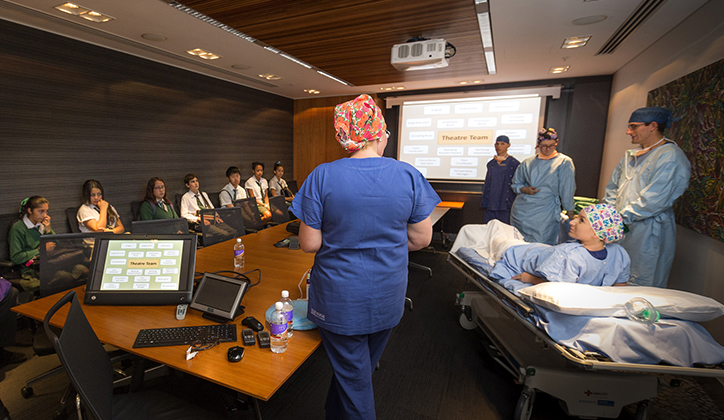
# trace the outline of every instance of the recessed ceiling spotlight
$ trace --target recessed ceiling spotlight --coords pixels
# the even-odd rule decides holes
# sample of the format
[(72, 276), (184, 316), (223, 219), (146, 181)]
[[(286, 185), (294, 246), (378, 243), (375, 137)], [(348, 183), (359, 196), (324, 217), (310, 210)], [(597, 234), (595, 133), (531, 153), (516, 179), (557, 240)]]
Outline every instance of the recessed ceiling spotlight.
[(403, 90), (406, 88), (403, 86), (392, 86), (388, 87), (380, 87), (380, 90), (386, 91), (397, 90)]
[(234, 65), (231, 66), (231, 67), (238, 70), (245, 70), (250, 69), (250, 66), (246, 65), (242, 65), (236, 64)]
[(584, 36), (570, 37), (565, 39), (561, 47), (563, 49), (569, 49), (582, 47), (586, 45), (591, 38), (590, 34), (589, 36)]
[(565, 72), (569, 70), (570, 66), (562, 66), (560, 67), (554, 67), (550, 68), (549, 72), (555, 74), (557, 74)]
[(80, 15), (81, 18), (98, 23), (102, 23), (107, 22), (113, 19), (115, 19), (111, 17), (92, 10), (87, 13), (83, 14)]
[(102, 23), (107, 22), (114, 19), (113, 17), (109, 16), (80, 5), (69, 2), (62, 4), (54, 7), (55, 9), (65, 13), (80, 17), (85, 19), (91, 21), (98, 23)]
[(73, 15), (78, 16), (89, 11), (89, 9), (83, 7), (73, 3), (68, 2), (54, 7), (56, 9), (62, 12)]
[(479, 80), (472, 80), (464, 81), (456, 82), (461, 85), (478, 84), (482, 83), (485, 80), (481, 79), (477, 79)]
[(211, 60), (215, 60), (221, 57), (217, 55), (210, 52), (205, 51), (199, 48), (198, 48), (191, 50), (187, 51), (189, 54), (197, 56), (203, 59)]
[(279, 80), (283, 78), (280, 76), (269, 73), (264, 73), (266, 74), (259, 74), (258, 76), (267, 80)]
[(573, 21), (572, 22), (573, 25), (578, 25), (580, 26), (592, 24), (600, 22), (606, 20), (608, 16), (604, 15), (592, 15), (594, 16), (589, 16), (577, 19)]
[(304, 89), (304, 92), (312, 94), (319, 94), (320, 92), (320, 91), (313, 89)]
[(163, 41), (167, 40), (167, 37), (162, 35), (150, 33), (145, 33), (141, 35), (141, 37), (147, 40), (154, 41)]

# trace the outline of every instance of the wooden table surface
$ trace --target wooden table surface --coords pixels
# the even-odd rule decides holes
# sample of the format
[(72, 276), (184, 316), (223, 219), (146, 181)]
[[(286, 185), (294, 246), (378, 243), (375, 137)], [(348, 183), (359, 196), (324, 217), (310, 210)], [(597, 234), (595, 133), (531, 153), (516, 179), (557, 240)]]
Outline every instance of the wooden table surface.
[[(199, 311), (189, 309), (186, 318), (180, 321), (175, 319), (176, 306), (82, 306), (87, 318), (101, 342), (109, 344), (142, 357), (194, 375), (250, 396), (267, 401), (274, 393), (318, 347), (321, 341), (317, 330), (307, 331), (295, 331), (289, 341), (287, 351), (281, 354), (272, 353), (270, 349), (260, 349), (258, 345), (247, 347), (243, 359), (237, 363), (229, 363), (226, 358), (227, 349), (236, 345), (242, 346), (240, 321), (247, 316), (253, 316), (263, 323), (267, 332), (269, 327), (265, 320), (265, 311), (280, 298), (282, 289), (289, 290), (292, 300), (300, 297), (297, 285), (305, 271), (313, 266), (314, 254), (305, 254), (301, 249), (275, 248), (272, 244), (289, 236), (284, 224), (242, 237), (245, 248), (245, 267), (240, 271), (244, 272), (259, 268), (262, 273), (261, 283), (249, 289), (241, 303), (246, 307), (245, 313), (236, 318), (238, 343), (223, 343), (209, 350), (201, 351), (193, 360), (185, 361), (185, 352), (188, 346), (179, 346), (132, 349), (133, 344), (140, 329), (214, 324), (202, 317)], [(235, 239), (197, 250), (196, 272), (208, 271), (233, 270), (233, 248)], [(65, 292), (14, 307), (13, 311), (37, 320), (42, 320), (47, 312), (65, 293)], [(62, 327), (69, 305), (65, 305), (51, 320), (52, 325)], [(76, 289), (81, 303), (84, 297), (83, 286)], [(256, 272), (248, 274), (253, 284), (259, 276)]]

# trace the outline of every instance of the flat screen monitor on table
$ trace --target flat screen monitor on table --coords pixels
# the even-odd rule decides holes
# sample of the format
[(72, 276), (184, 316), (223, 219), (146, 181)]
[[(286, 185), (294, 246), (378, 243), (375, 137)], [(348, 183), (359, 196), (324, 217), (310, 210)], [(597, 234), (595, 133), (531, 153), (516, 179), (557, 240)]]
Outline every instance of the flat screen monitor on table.
[(93, 266), (85, 295), (85, 304), (106, 305), (167, 305), (188, 303), (192, 300), (196, 247), (196, 235), (131, 234), (102, 236), (96, 239), (93, 255)]

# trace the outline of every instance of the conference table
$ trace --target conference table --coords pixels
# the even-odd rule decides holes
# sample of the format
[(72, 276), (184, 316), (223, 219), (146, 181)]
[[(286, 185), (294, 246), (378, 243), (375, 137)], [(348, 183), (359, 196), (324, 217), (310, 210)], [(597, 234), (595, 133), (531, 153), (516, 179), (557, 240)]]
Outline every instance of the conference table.
[[(226, 352), (232, 346), (242, 346), (240, 321), (247, 316), (253, 316), (264, 324), (267, 331), (269, 327), (265, 320), (265, 311), (281, 298), (281, 290), (289, 290), (291, 300), (300, 297), (297, 286), (304, 273), (313, 266), (314, 255), (304, 253), (301, 249), (277, 248), (272, 244), (289, 236), (284, 224), (241, 237), (245, 247), (245, 267), (238, 272), (246, 272), (256, 269), (261, 269), (261, 282), (248, 290), (241, 303), (247, 308), (236, 320), (238, 338), (236, 343), (223, 343), (211, 349), (199, 352), (195, 358), (187, 361), (185, 357), (186, 346), (155, 347), (134, 349), (133, 344), (140, 329), (203, 325), (214, 323), (202, 317), (200, 312), (189, 308), (185, 320), (175, 320), (176, 306), (106, 306), (82, 305), (83, 311), (100, 341), (141, 357), (196, 376), (251, 397), (257, 418), (261, 418), (257, 400), (267, 401), (321, 344), (318, 330), (296, 331), (289, 340), (286, 352), (279, 354), (255, 346), (246, 347), (243, 359), (237, 363), (227, 362)], [(197, 250), (196, 258), (196, 272), (234, 271), (233, 250), (235, 239)], [(48, 311), (67, 291), (12, 308), (13, 311), (33, 319), (42, 321)], [(66, 305), (51, 319), (51, 325), (62, 327), (70, 305)], [(84, 297), (84, 287), (77, 287), (76, 292), (81, 303)], [(253, 283), (257, 282), (258, 272), (247, 274)]]

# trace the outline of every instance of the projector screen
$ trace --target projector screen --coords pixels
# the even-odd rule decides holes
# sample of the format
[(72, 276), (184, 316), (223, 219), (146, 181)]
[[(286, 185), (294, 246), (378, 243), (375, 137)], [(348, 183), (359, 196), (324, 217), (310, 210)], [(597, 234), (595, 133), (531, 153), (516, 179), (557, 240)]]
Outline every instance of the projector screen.
[(484, 181), (487, 172), (486, 165), (495, 154), (494, 145), (496, 138), (501, 135), (509, 136), (511, 145), (507, 153), (521, 161), (535, 154), (536, 135), (543, 123), (545, 111), (543, 97), (537, 94), (412, 101), (402, 101), (398, 141), (398, 159), (412, 164), (428, 179), (447, 181)]

